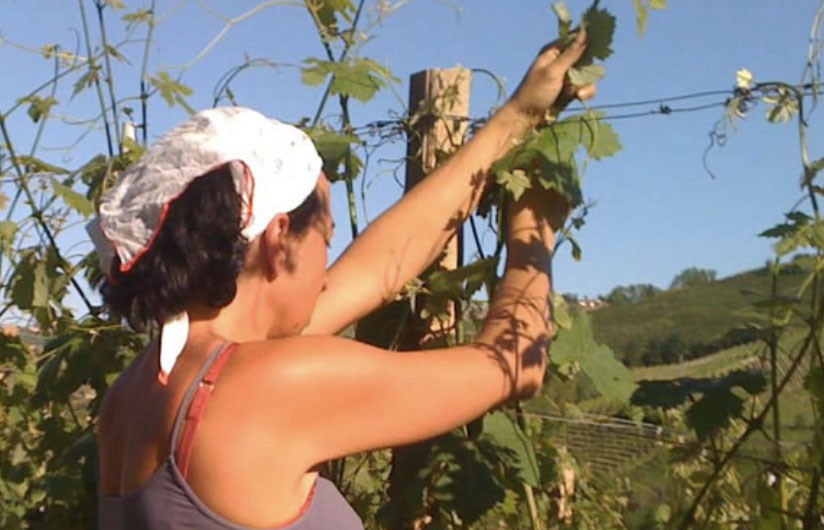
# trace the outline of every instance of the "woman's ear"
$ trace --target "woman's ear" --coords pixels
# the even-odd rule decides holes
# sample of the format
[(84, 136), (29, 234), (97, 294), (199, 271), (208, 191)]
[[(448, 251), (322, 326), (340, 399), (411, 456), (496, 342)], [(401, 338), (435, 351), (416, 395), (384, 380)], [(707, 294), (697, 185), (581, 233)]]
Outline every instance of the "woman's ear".
[(262, 235), (261, 239), (263, 255), (266, 268), (267, 277), (271, 280), (275, 279), (284, 269), (286, 265), (288, 256), (287, 255), (286, 240), (290, 222), (288, 215), (282, 213), (276, 215), (270, 222)]

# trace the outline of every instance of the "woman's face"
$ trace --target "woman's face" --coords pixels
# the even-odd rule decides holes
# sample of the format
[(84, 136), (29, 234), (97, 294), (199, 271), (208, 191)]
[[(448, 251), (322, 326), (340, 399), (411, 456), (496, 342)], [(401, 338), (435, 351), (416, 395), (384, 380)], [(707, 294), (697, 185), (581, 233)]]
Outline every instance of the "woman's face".
[(317, 187), (317, 191), (321, 200), (321, 211), (303, 234), (290, 236), (291, 241), (292, 267), (284, 273), (289, 276), (289, 284), (287, 296), (288, 313), (281, 316), (289, 322), (288, 335), (299, 334), (308, 324), (319, 295), (326, 288), (326, 272), (328, 261), (328, 248), (335, 228), (330, 209), (330, 186), (325, 176), (321, 175)]

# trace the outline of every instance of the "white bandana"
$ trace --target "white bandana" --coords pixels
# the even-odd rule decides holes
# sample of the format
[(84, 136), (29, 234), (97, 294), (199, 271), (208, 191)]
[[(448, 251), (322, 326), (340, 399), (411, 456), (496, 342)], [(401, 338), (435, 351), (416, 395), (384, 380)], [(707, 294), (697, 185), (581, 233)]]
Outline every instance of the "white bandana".
[[(244, 207), (242, 218), (246, 220), (242, 233), (249, 241), (261, 234), (276, 214), (289, 212), (301, 204), (315, 188), (322, 168), (322, 161), (309, 137), (298, 128), (267, 117), (251, 109), (239, 107), (224, 107), (200, 112), (159, 139), (101, 198), (99, 217), (88, 224), (87, 229), (99, 253), (102, 270), (107, 271), (116, 252), (120, 260), (120, 270), (126, 273), (150, 246), (163, 221), (170, 202), (183, 193), (192, 180), (230, 162), (236, 189), (241, 196)], [(184, 312), (163, 323), (161, 335), (160, 371), (159, 380), (165, 382), (184, 346), (188, 335), (188, 315)]]

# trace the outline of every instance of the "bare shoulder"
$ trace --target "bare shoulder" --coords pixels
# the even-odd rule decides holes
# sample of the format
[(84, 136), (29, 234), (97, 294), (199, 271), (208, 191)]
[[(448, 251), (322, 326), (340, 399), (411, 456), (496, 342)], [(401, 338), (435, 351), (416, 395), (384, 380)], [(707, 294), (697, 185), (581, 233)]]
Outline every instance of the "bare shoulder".
[(345, 377), (347, 367), (357, 369), (357, 361), (364, 355), (377, 356), (395, 355), (390, 352), (359, 342), (334, 336), (297, 336), (238, 345), (232, 361), (233, 378), (240, 380), (254, 380), (261, 384), (268, 382), (279, 384), (293, 382), (301, 382), (302, 377), (316, 377), (327, 373), (334, 374), (338, 377)]
[[(282, 439), (285, 435), (300, 452), (293, 455), (305, 469), (326, 460), (367, 450), (415, 442), (447, 431), (476, 417), (506, 397), (508, 385), (498, 363), (481, 349), (471, 345), (439, 350), (404, 352), (388, 351), (355, 341), (331, 336), (300, 336), (283, 339), (240, 345), (225, 368), (231, 389), (223, 402), (234, 419), (263, 426), (270, 425)], [(240, 408), (255, 416), (242, 420), (236, 416)]]

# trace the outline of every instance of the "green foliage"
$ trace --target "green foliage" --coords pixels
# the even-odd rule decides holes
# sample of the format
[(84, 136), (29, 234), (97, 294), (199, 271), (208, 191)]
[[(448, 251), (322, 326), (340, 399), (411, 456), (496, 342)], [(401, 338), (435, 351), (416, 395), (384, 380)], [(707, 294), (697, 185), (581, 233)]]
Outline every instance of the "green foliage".
[(157, 76), (150, 76), (150, 81), (151, 85), (158, 89), (161, 96), (165, 101), (169, 107), (179, 104), (185, 108), (190, 114), (194, 114), (193, 110), (186, 102), (184, 98), (192, 95), (192, 89), (176, 80), (172, 79), (170, 75), (166, 72), (159, 72)]
[(615, 287), (606, 297), (606, 301), (610, 304), (636, 303), (647, 299), (653, 296), (661, 290), (650, 284), (636, 284), (638, 285), (620, 286)]
[(61, 197), (68, 206), (79, 213), (84, 217), (88, 217), (93, 214), (95, 210), (93, 204), (83, 195), (75, 191), (70, 187), (63, 184), (52, 178), (50, 182), (55, 195)]
[[(686, 415), (688, 425), (694, 429), (699, 438), (703, 438), (729, 425), (731, 420), (740, 416), (743, 409), (743, 399), (732, 391), (737, 387), (752, 395), (759, 395), (766, 387), (766, 379), (761, 371), (742, 371), (738, 370), (718, 378), (693, 379), (685, 378), (672, 381), (641, 381), (637, 390), (632, 397), (632, 403), (640, 406), (661, 407), (666, 409), (683, 405), (689, 397), (694, 402), (687, 408)], [(698, 393), (701, 397), (695, 398)]]
[(578, 166), (575, 156), (582, 147), (587, 156), (596, 160), (615, 155), (621, 148), (618, 137), (611, 125), (601, 121), (604, 115), (600, 112), (591, 111), (586, 113), (566, 118), (528, 136), (516, 147), (511, 150), (494, 164), (493, 169), (497, 182), (516, 197), (536, 183), (546, 189), (553, 189), (561, 195), (573, 206), (577, 206), (584, 202)]
[(667, 6), (667, 0), (633, 0), (633, 5), (636, 12), (637, 24), (637, 30), (639, 35), (645, 34), (648, 17), (648, 9), (665, 9)]
[[(361, 145), (361, 139), (354, 135), (337, 132), (325, 126), (320, 126), (305, 130), (312, 139), (323, 161), (323, 171), (331, 183), (347, 178), (353, 179), (360, 171), (362, 163), (353, 150), (353, 146)], [(352, 172), (347, 174), (345, 164), (348, 159)]]
[(34, 123), (39, 122), (42, 117), (47, 115), (52, 107), (57, 104), (57, 100), (52, 95), (45, 98), (36, 95), (32, 95), (17, 101), (20, 103), (29, 103), (30, 105), (28, 110), (28, 114)]
[(390, 81), (396, 83), (400, 81), (385, 67), (374, 60), (365, 58), (351, 58), (338, 62), (327, 61), (315, 58), (307, 58), (302, 69), (302, 79), (305, 84), (312, 86), (321, 85), (331, 74), (332, 78), (330, 90), (330, 95), (341, 95), (354, 98), (362, 102), (366, 102), (372, 99), (380, 89), (385, 88)]
[[(612, 53), (611, 49), (616, 19), (607, 10), (598, 8), (593, 6), (584, 13), (580, 26), (588, 32), (588, 46), (582, 57), (568, 73), (570, 81), (574, 84), (579, 86), (594, 83), (605, 75), (605, 68), (601, 65), (594, 64), (594, 59), (606, 60)], [(564, 45), (571, 41), (573, 33), (570, 29), (571, 21), (571, 15), (564, 2), (557, 2), (552, 7), (558, 19), (560, 40)]]
[(677, 289), (705, 283), (715, 282), (717, 274), (715, 270), (698, 268), (699, 267), (689, 267), (674, 277), (670, 285), (670, 289)]
[(517, 477), (522, 481), (534, 487), (538, 487), (540, 483), (540, 473), (533, 445), (527, 436), (512, 418), (500, 411), (485, 414), (483, 421), (483, 435), (503, 450), (502, 457), (511, 467), (517, 471)]
[[(610, 346), (619, 358), (634, 366), (641, 365), (645, 355), (652, 354), (651, 365), (663, 362), (659, 351), (656, 356), (651, 346), (664, 344), (671, 335), (676, 334), (688, 345), (688, 359), (696, 359), (736, 345), (758, 340), (760, 336), (756, 329), (744, 326), (752, 322), (755, 313), (753, 303), (769, 298), (770, 271), (762, 267), (708, 283), (698, 283), (680, 289), (663, 291), (630, 304), (613, 304), (592, 313), (594, 334), (597, 340)], [(811, 264), (801, 258), (792, 265), (788, 264), (781, 276), (782, 280), (777, 295), (796, 296), (811, 268)]]
[(353, 15), (355, 11), (355, 7), (351, 0), (312, 0), (306, 2), (307, 8), (314, 16), (319, 29), (319, 35), (324, 42), (333, 42), (340, 34), (340, 30), (341, 22), (350, 23), (353, 21)]
[(576, 317), (570, 330), (559, 333), (551, 350), (551, 360), (563, 370), (563, 366), (574, 363), (589, 377), (600, 394), (607, 398), (622, 402), (626, 402), (635, 389), (635, 384), (630, 371), (619, 361), (615, 357), (609, 347), (595, 342), (592, 334), (590, 318), (586, 313), (581, 313)]

